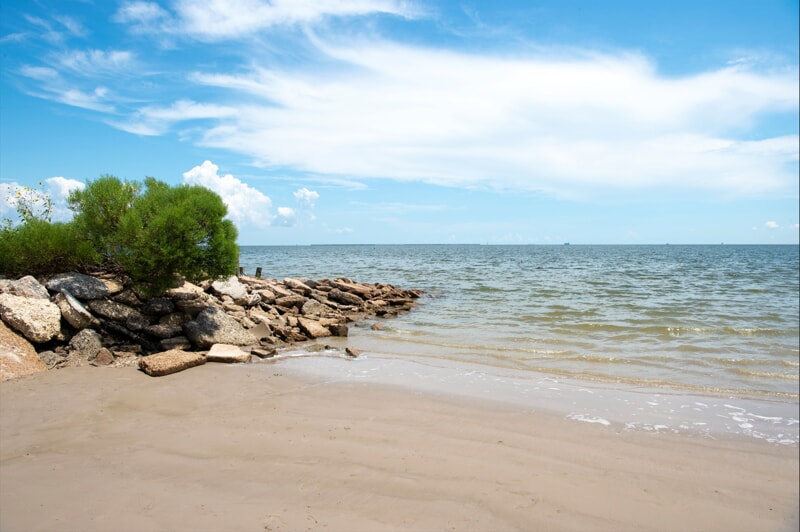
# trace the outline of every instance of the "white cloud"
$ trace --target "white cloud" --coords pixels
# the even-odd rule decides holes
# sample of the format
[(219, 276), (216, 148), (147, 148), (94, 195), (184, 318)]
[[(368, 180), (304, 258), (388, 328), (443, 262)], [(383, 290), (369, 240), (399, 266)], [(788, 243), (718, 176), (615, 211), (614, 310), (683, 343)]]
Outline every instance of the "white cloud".
[(73, 50), (60, 53), (55, 56), (56, 63), (61, 67), (72, 70), (81, 75), (89, 76), (100, 75), (108, 75), (120, 72), (126, 72), (134, 66), (135, 58), (132, 52), (125, 50), (105, 50), (92, 49), (88, 50)]
[(295, 199), (302, 204), (305, 208), (313, 208), (315, 204), (316, 200), (318, 200), (320, 196), (316, 191), (312, 191), (304, 187), (297, 190), (294, 194)]
[(292, 226), (295, 224), (296, 214), (295, 210), (289, 207), (279, 207), (277, 210), (277, 215), (274, 222), (275, 225), (284, 226)]
[(768, 221), (763, 225), (769, 229), (777, 229), (781, 226), (775, 221)]
[(204, 161), (202, 165), (193, 168), (183, 174), (184, 183), (203, 186), (219, 194), (228, 207), (228, 217), (242, 230), (251, 225), (258, 227), (265, 227), (270, 225), (273, 218), (269, 211), (272, 201), (268, 196), (244, 183), (230, 174), (220, 176), (218, 173), (219, 167), (210, 161)]
[(153, 2), (134, 1), (124, 3), (114, 16), (116, 22), (130, 25), (134, 32), (186, 34), (202, 40), (216, 40), (244, 37), (277, 26), (312, 23), (329, 16), (355, 16), (380, 13), (396, 15), (409, 18), (417, 15), (419, 11), (407, 2), (396, 0), (276, 0), (270, 2), (263, 0), (176, 0), (172, 3), (173, 13), (168, 12)]
[(189, 100), (179, 100), (168, 107), (146, 106), (139, 109), (133, 116), (126, 120), (109, 120), (108, 124), (131, 133), (142, 135), (160, 135), (166, 133), (174, 124), (185, 121), (209, 119), (221, 119), (234, 116), (239, 112), (235, 107), (199, 103)]
[(372, 42), (333, 46), (314, 38), (319, 49), (339, 64), (339, 68), (302, 71), (254, 69), (246, 74), (194, 74), (193, 81), (229, 92), (242, 92), (264, 103), (243, 103), (235, 117), (207, 130), (202, 143), (248, 155), (266, 165), (286, 166), (317, 174), (424, 181), (444, 185), (539, 190), (565, 197), (590, 197), (609, 190), (654, 188), (709, 190), (721, 195), (745, 195), (771, 192), (791, 193), (797, 186), (798, 136), (740, 140), (732, 132), (746, 130), (764, 113), (797, 111), (798, 72), (759, 74), (737, 66), (678, 78), (659, 76), (654, 65), (641, 55), (578, 53), (569, 58), (545, 56), (509, 58)]

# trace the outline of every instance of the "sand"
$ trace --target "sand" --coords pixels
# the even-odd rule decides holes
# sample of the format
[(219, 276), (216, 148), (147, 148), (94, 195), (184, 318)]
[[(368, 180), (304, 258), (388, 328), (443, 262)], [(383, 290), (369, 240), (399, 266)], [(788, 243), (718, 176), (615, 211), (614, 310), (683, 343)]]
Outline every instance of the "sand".
[(74, 531), (463, 530), (709, 530), (742, 531), (798, 530), (798, 449), (759, 442), (633, 432), (567, 420), (531, 409), (364, 383), (327, 382), (281, 368), (280, 364), (239, 366), (208, 364), (171, 376), (152, 378), (132, 368), (74, 368), (52, 371), (0, 384), (0, 531)]

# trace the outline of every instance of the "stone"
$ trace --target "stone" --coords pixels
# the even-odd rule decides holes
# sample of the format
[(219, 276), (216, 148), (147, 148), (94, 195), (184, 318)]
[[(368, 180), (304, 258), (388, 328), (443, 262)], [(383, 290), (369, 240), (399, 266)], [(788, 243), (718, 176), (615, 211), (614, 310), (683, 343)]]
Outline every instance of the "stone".
[(116, 294), (110, 298), (114, 301), (133, 307), (139, 307), (142, 303), (140, 299), (134, 290), (130, 289), (126, 289)]
[(187, 352), (179, 350), (171, 350), (140, 358), (138, 367), (148, 375), (153, 376), (164, 376), (197, 366), (205, 364), (206, 357), (198, 353)]
[(340, 289), (336, 288), (328, 292), (328, 298), (334, 301), (348, 305), (360, 306), (364, 303), (363, 299), (357, 295), (349, 292), (345, 292)]
[(355, 348), (350, 347), (346, 347), (345, 350), (346, 355), (352, 358), (357, 358), (362, 352), (362, 351)]
[(255, 356), (262, 359), (270, 358), (274, 357), (277, 353), (277, 348), (273, 347), (253, 347), (250, 353)]
[(159, 342), (159, 345), (162, 350), (189, 350), (192, 346), (190, 341), (184, 336), (175, 336), (175, 337), (164, 339)]
[(301, 312), (304, 316), (323, 316), (332, 312), (333, 309), (318, 301), (314, 299), (309, 299), (302, 305)]
[(211, 347), (206, 356), (207, 362), (238, 363), (245, 363), (250, 361), (250, 353), (235, 345), (218, 343), (211, 346)]
[(74, 272), (59, 274), (49, 279), (46, 283), (46, 287), (50, 290), (56, 292), (60, 292), (65, 289), (69, 291), (73, 296), (81, 300), (87, 300), (100, 299), (111, 294), (107, 285), (102, 281), (91, 276)]
[(172, 313), (159, 317), (159, 324), (180, 327), (185, 323), (191, 319), (187, 314), (183, 313)]
[(202, 288), (187, 281), (183, 283), (180, 287), (173, 288), (167, 291), (167, 295), (175, 302), (197, 299), (205, 299), (206, 295)]
[(174, 326), (163, 324), (155, 324), (144, 327), (143, 332), (152, 336), (163, 339), (180, 336), (182, 332), (182, 326)]
[(32, 276), (28, 275), (14, 281), (9, 282), (5, 287), (4, 292), (23, 297), (45, 299), (50, 299), (49, 291), (36, 279)]
[(349, 333), (349, 329), (348, 326), (342, 323), (335, 323), (333, 324), (327, 325), (328, 330), (329, 329), (333, 336), (342, 337), (347, 337)]
[(233, 318), (217, 307), (208, 307), (197, 315), (195, 319), (184, 324), (183, 329), (186, 336), (192, 344), (201, 349), (206, 349), (217, 343), (237, 345), (253, 345), (258, 344), (258, 339)]
[(175, 310), (175, 306), (170, 298), (160, 297), (155, 297), (150, 299), (142, 306), (141, 311), (142, 313), (152, 315), (161, 316), (173, 313)]
[(275, 300), (275, 304), (282, 307), (289, 308), (293, 307), (300, 308), (305, 304), (306, 298), (303, 296), (295, 294), (279, 297)]
[(323, 326), (317, 321), (302, 316), (298, 318), (298, 324), (301, 330), (311, 338), (318, 338), (332, 335), (330, 330)]
[(297, 279), (289, 278), (285, 278), (283, 282), (285, 286), (304, 295), (308, 295), (312, 292), (312, 288), (303, 282)]
[(55, 352), (51, 350), (47, 350), (38, 353), (38, 356), (41, 361), (44, 362), (48, 369), (52, 369), (60, 366), (66, 363), (66, 358), (60, 354)]
[(94, 317), (78, 299), (72, 296), (70, 292), (66, 289), (62, 289), (62, 291), (57, 293), (54, 298), (54, 302), (58, 307), (64, 320), (76, 329), (81, 329), (97, 326), (97, 322)]
[(69, 343), (70, 351), (70, 355), (74, 358), (85, 360), (93, 360), (102, 347), (102, 338), (94, 329), (83, 329), (72, 338)]
[(96, 354), (94, 358), (90, 361), (92, 366), (107, 366), (114, 361), (114, 357), (111, 351), (106, 348), (101, 348)]
[(200, 314), (204, 310), (209, 308), (209, 304), (203, 299), (197, 298), (195, 299), (180, 299), (175, 301), (177, 309), (193, 317), (195, 317)]
[(20, 333), (28, 340), (35, 343), (45, 343), (60, 334), (61, 322), (61, 312), (58, 306), (47, 299), (22, 297), (3, 292), (0, 296), (0, 318), (10, 327)]
[(226, 279), (218, 280), (212, 282), (211, 287), (214, 292), (220, 296), (227, 295), (233, 299), (237, 304), (241, 302), (246, 302), (248, 294), (246, 286), (240, 282), (236, 276), (231, 276)]
[(40, 359), (31, 343), (13, 331), (0, 320), (0, 382), (48, 370), (48, 366)]
[(337, 279), (330, 282), (331, 286), (344, 292), (357, 294), (362, 299), (367, 299), (371, 297), (373, 291), (372, 287), (355, 283), (347, 279)]
[(96, 299), (88, 302), (89, 309), (102, 317), (116, 321), (123, 322), (133, 318), (138, 318), (142, 314), (133, 308), (119, 302), (103, 299)]

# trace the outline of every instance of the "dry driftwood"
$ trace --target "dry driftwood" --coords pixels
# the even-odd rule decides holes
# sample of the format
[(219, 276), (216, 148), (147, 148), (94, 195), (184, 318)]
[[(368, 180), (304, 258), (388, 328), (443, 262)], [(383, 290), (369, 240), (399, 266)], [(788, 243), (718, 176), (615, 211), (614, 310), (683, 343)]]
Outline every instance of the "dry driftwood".
[(139, 367), (147, 374), (151, 376), (161, 376), (170, 374), (194, 367), (200, 365), (205, 364), (206, 358), (203, 354), (178, 350), (170, 350), (141, 358), (139, 362)]

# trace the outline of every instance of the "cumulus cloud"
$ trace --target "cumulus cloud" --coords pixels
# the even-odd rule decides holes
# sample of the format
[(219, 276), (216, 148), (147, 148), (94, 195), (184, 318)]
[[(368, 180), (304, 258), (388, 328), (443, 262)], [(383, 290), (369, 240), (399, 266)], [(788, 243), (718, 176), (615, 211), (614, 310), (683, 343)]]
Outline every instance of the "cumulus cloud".
[(218, 175), (219, 167), (206, 159), (200, 166), (196, 166), (183, 174), (184, 183), (203, 186), (215, 192), (221, 197), (228, 207), (228, 217), (239, 227), (251, 226), (264, 227), (271, 225), (273, 217), (270, 213), (272, 202), (270, 198), (258, 190), (251, 187), (230, 174)]
[(277, 210), (277, 215), (275, 219), (275, 225), (286, 226), (294, 226), (296, 219), (296, 214), (295, 210), (289, 207), (279, 207)]
[(309, 208), (313, 208), (317, 199), (319, 199), (319, 195), (316, 191), (312, 191), (304, 187), (297, 190), (294, 194), (295, 199), (299, 202), (305, 207)]
[(766, 222), (765, 222), (764, 226), (769, 229), (777, 229), (781, 226), (775, 221), (768, 221)]

